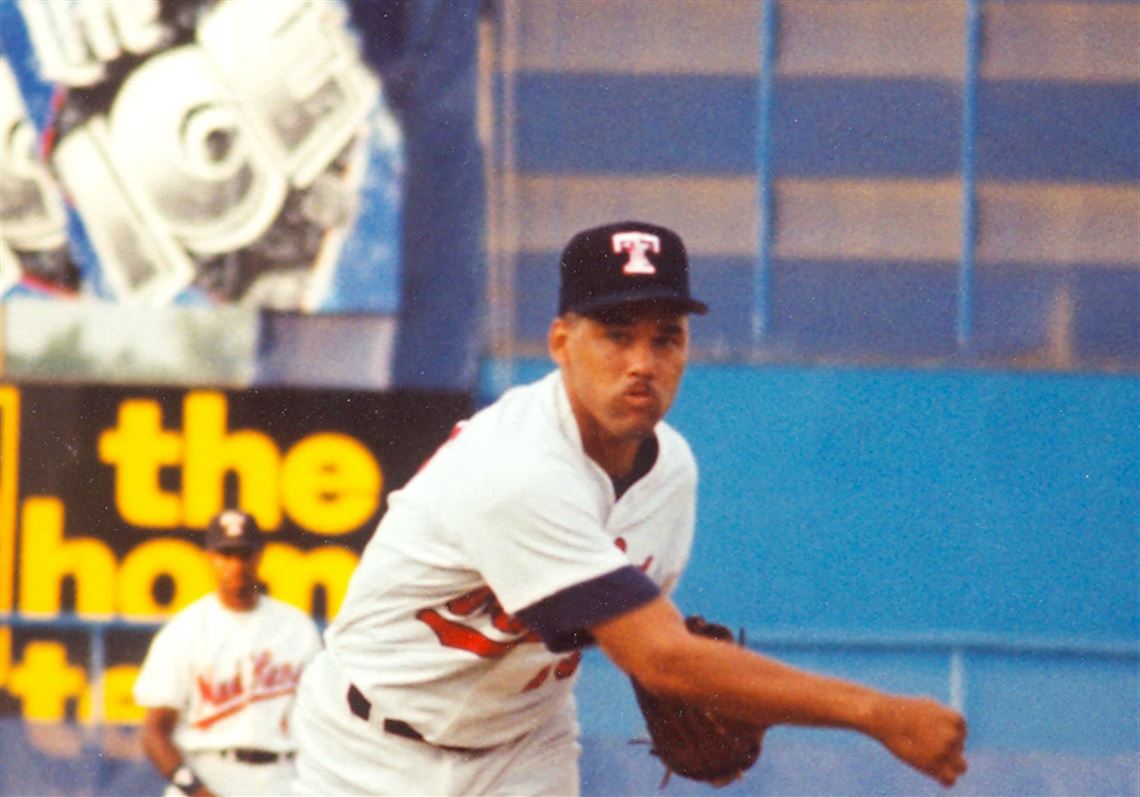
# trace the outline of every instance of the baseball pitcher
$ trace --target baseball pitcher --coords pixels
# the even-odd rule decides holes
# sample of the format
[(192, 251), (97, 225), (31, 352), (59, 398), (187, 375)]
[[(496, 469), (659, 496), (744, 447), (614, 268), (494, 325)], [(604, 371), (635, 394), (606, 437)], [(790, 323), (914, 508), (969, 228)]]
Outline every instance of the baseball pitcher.
[[(764, 729), (777, 722), (854, 729), (878, 740), (903, 761), (949, 786), (964, 770), (965, 722), (957, 713), (930, 700), (894, 695), (792, 668), (723, 639), (692, 631), (669, 597), (686, 565), (693, 539), (697, 468), (687, 441), (663, 419), (678, 389), (688, 358), (688, 316), (708, 309), (690, 294), (686, 249), (677, 233), (652, 223), (620, 222), (580, 232), (562, 254), (559, 315), (552, 322), (547, 343), (557, 369), (534, 384), (512, 389), (460, 427), (404, 489), (392, 494), (388, 511), (365, 549), (322, 651), (303, 675), (296, 708), (298, 793), (309, 795), (505, 794), (570, 795), (579, 793), (578, 732), (573, 690), (583, 647), (595, 644), (648, 695), (698, 706), (743, 741), (744, 757), (730, 767), (685, 769), (679, 774), (709, 772), (709, 782), (730, 782), (755, 761)], [(663, 735), (654, 748), (665, 763), (669, 741)]]

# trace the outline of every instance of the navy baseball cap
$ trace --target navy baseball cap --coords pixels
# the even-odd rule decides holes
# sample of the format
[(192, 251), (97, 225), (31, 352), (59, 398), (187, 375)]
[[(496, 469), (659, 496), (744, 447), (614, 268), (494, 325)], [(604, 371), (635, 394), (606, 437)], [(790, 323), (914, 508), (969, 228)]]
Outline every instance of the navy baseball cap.
[(239, 510), (226, 509), (212, 519), (206, 531), (205, 544), (206, 549), (212, 551), (235, 550), (257, 550), (262, 546), (261, 531), (253, 517)]
[(570, 312), (592, 315), (616, 306), (638, 302), (659, 302), (673, 305), (683, 312), (705, 314), (708, 309), (707, 305), (693, 298), (690, 293), (687, 255), (684, 243), (678, 234), (667, 228), (639, 221), (625, 221), (584, 230), (574, 235), (562, 253), (559, 314)]

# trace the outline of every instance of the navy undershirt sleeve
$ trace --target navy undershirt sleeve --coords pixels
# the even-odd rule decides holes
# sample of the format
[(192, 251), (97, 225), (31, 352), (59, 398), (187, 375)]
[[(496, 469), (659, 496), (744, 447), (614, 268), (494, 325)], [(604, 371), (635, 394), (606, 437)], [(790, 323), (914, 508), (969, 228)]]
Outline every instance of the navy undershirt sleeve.
[(648, 603), (661, 593), (657, 585), (636, 567), (629, 565), (562, 590), (515, 613), (529, 628), (537, 633), (552, 652), (562, 652), (576, 649), (594, 643), (588, 628)]

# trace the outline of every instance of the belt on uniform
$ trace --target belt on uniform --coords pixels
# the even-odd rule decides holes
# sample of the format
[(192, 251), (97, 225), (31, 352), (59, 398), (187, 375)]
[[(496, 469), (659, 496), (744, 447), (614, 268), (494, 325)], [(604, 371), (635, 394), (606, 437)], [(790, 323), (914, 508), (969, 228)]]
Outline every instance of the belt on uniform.
[[(475, 748), (433, 744), (425, 739), (420, 732), (403, 720), (389, 718), (385, 718), (382, 724), (383, 730), (388, 733), (408, 739), (421, 742), (446, 751), (473, 754), (483, 753), (493, 748)], [(347, 702), (352, 714), (365, 721), (369, 721), (372, 709), (371, 703), (357, 687), (350, 685), (347, 694)]]
[(240, 762), (255, 765), (276, 763), (280, 760), (292, 757), (292, 753), (281, 753), (257, 749), (241, 748), (220, 749), (217, 753), (223, 757), (232, 758)]

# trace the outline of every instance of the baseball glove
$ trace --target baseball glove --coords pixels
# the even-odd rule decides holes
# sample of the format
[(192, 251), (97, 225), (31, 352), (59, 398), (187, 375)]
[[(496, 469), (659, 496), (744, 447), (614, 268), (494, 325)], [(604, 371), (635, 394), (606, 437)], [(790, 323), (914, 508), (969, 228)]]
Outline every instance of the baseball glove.
[[(664, 763), (666, 771), (661, 787), (665, 786), (673, 773), (694, 780), (722, 785), (735, 779), (758, 760), (762, 728), (721, 715), (714, 710), (680, 699), (657, 695), (648, 691), (635, 679), (631, 679), (638, 705), (645, 719), (651, 745), (650, 752)], [(691, 633), (737, 644), (733, 634), (726, 626), (708, 622), (700, 616), (689, 616), (684, 622)]]

